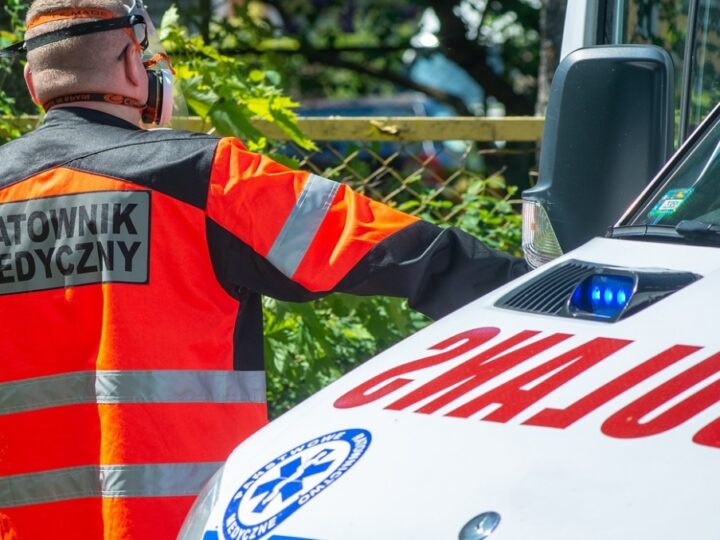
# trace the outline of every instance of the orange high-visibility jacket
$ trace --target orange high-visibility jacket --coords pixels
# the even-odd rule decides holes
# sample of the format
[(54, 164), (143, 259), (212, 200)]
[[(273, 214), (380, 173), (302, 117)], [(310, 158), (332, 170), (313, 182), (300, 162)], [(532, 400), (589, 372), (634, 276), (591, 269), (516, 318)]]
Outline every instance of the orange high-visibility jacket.
[(174, 538), (196, 493), (240, 441), (266, 423), (260, 294), (296, 302), (316, 298), (329, 291), (406, 296), (416, 308), (439, 317), (525, 270), (522, 261), (493, 251), (455, 229), (442, 230), (359, 195), (343, 185), (315, 175), (291, 170), (245, 149), (238, 140), (168, 130), (144, 131), (109, 115), (81, 108), (53, 109), (40, 128), (0, 149), (0, 537), (24, 539)]

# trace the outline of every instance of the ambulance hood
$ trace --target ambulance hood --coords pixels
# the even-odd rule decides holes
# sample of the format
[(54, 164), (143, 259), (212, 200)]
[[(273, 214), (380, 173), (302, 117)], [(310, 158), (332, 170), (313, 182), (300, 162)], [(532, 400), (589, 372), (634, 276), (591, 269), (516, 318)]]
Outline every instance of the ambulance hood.
[[(715, 540), (720, 537), (720, 339), (716, 310), (720, 279), (720, 257), (714, 248), (597, 238), (576, 251), (480, 299), (377, 356), (258, 432), (235, 450), (203, 501), (212, 510), (202, 533), (203, 540), (267, 538), (305, 540), (438, 539), (544, 540), (681, 538)], [(546, 315), (496, 307), (497, 300), (569, 260), (633, 269), (662, 269), (696, 274), (699, 279), (641, 311), (614, 323)]]

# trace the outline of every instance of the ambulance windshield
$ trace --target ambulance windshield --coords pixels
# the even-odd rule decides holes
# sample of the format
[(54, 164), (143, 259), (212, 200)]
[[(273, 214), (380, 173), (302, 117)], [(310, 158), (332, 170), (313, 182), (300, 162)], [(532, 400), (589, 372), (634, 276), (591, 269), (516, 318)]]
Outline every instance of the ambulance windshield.
[(678, 231), (684, 237), (683, 228), (687, 229), (689, 222), (693, 222), (695, 228), (702, 228), (702, 223), (708, 228), (715, 226), (720, 230), (720, 110), (716, 109), (713, 114), (715, 121), (705, 132), (658, 186), (641, 204), (627, 225), (634, 226), (662, 226), (675, 229), (682, 223)]

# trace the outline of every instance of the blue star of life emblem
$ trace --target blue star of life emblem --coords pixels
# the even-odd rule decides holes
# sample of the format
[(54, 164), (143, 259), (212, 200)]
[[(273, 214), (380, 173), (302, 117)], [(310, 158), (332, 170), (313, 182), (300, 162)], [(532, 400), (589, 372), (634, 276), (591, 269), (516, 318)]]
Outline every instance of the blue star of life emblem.
[(371, 441), (371, 434), (365, 429), (349, 429), (326, 434), (306, 442), (277, 457), (258, 470), (246, 480), (234, 494), (224, 514), (222, 529), (226, 540), (238, 540), (248, 538), (261, 539), (291, 515), (344, 475), (363, 456)]
[(263, 512), (268, 505), (279, 495), (283, 502), (302, 491), (303, 487), (303, 480), (307, 477), (324, 472), (333, 464), (334, 460), (322, 461), (335, 450), (323, 449), (305, 462), (299, 457), (280, 467), (280, 477), (262, 484), (257, 487), (251, 497), (255, 498), (259, 495), (267, 494), (258, 504), (255, 509), (256, 513)]

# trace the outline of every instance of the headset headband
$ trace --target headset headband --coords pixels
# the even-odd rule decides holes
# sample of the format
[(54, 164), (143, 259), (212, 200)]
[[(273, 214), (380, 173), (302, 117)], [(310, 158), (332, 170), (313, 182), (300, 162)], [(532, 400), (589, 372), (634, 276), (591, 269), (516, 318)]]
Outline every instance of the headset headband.
[[(44, 24), (65, 20), (84, 19), (101, 19), (76, 25), (50, 32), (14, 44), (0, 50), (0, 57), (21, 54), (46, 45), (74, 37), (119, 29), (128, 29), (140, 24), (146, 24), (145, 18), (141, 15), (133, 13), (137, 7), (144, 8), (142, 2), (133, 2), (126, 16), (120, 16), (109, 10), (98, 8), (70, 8), (60, 9), (51, 13), (40, 15), (28, 21), (27, 31)], [(132, 31), (126, 31), (139, 48), (144, 50), (148, 45), (147, 33), (142, 41), (138, 42)]]
[(75, 19), (110, 19), (118, 17), (118, 14), (106, 9), (96, 8), (68, 8), (55, 11), (51, 13), (40, 15), (28, 21), (26, 30), (28, 31), (43, 24), (64, 20)]

